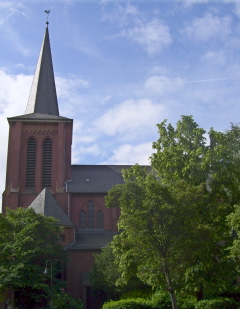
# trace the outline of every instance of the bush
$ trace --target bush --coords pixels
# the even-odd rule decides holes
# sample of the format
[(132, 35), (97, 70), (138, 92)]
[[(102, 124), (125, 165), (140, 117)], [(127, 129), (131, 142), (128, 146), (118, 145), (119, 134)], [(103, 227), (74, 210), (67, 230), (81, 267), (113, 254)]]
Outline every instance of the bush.
[[(164, 290), (157, 290), (152, 297), (152, 302), (153, 308), (162, 309), (172, 309), (172, 307), (170, 297), (168, 292)], [(176, 294), (178, 307), (180, 309), (195, 309), (196, 299), (195, 297), (191, 296), (182, 296), (181, 294), (177, 295)]]
[(55, 294), (53, 298), (53, 308), (56, 309), (77, 309), (83, 309), (84, 307), (82, 300), (78, 299), (73, 299), (70, 295), (66, 293), (61, 293), (63, 294)]
[(178, 296), (177, 298), (178, 308), (181, 309), (195, 309), (195, 308), (197, 302), (195, 297), (191, 296), (187, 297), (188, 298), (184, 297), (184, 298)]
[(203, 300), (197, 303), (195, 307), (197, 309), (236, 309), (239, 307), (239, 303), (237, 303), (234, 299), (228, 298), (218, 297), (220, 298), (211, 299), (207, 300)]
[(153, 308), (164, 309), (172, 309), (172, 307), (169, 295), (167, 291), (162, 290), (158, 290), (153, 294), (152, 299), (152, 304)]
[(133, 299), (124, 299), (117, 301), (111, 301), (104, 304), (102, 309), (151, 309), (153, 308), (152, 305), (151, 301), (145, 300), (141, 298), (137, 298)]
[(121, 299), (129, 299), (129, 298), (133, 299), (138, 298), (142, 298), (146, 300), (147, 299), (151, 299), (152, 295), (152, 289), (137, 289), (139, 290), (135, 290), (123, 293), (120, 298)]

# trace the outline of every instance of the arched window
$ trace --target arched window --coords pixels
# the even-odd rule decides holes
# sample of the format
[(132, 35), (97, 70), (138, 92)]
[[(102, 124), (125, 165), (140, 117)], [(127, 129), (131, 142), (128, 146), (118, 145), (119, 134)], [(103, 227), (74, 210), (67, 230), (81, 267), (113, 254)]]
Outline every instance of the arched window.
[(80, 214), (80, 229), (86, 229), (87, 226), (86, 213), (85, 211), (81, 211)]
[(27, 152), (26, 173), (26, 187), (34, 187), (35, 185), (35, 177), (36, 159), (36, 141), (34, 138), (30, 138), (28, 141)]
[(88, 201), (88, 203), (84, 206), (84, 210), (81, 210), (80, 213), (80, 223), (79, 225), (80, 229), (103, 229), (104, 227), (104, 216), (102, 211), (100, 210), (96, 210), (96, 208), (100, 208), (96, 206), (93, 201)]
[(51, 187), (51, 178), (52, 160), (52, 141), (48, 138), (44, 140), (43, 147), (43, 152), (42, 171), (42, 187)]
[(104, 222), (103, 214), (101, 210), (98, 210), (96, 214), (96, 228), (99, 229), (103, 229), (103, 220)]

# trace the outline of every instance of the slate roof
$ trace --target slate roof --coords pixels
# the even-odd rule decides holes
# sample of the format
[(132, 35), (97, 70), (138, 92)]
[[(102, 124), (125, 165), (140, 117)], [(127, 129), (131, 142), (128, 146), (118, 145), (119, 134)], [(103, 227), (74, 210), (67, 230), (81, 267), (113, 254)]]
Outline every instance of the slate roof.
[(55, 83), (51, 52), (49, 37), (48, 27), (46, 27), (45, 33), (39, 56), (33, 81), (29, 98), (26, 111), (26, 114), (36, 113), (52, 115), (59, 116), (58, 104)]
[(73, 226), (73, 224), (69, 218), (66, 214), (52, 195), (49, 191), (49, 190), (45, 188), (42, 191), (31, 204), (29, 207), (34, 209), (36, 213), (39, 213), (47, 217), (53, 217), (58, 220), (58, 224), (64, 226)]
[(67, 192), (72, 193), (106, 193), (115, 185), (119, 184), (123, 184), (124, 182), (122, 175), (122, 170), (126, 169), (131, 167), (131, 165), (72, 165), (72, 180), (67, 182)]
[(101, 249), (107, 246), (112, 240), (114, 236), (118, 234), (117, 232), (107, 231), (79, 231), (81, 232), (76, 232), (75, 237), (75, 243), (69, 249), (73, 250), (77, 250), (92, 249), (92, 250), (97, 249)]

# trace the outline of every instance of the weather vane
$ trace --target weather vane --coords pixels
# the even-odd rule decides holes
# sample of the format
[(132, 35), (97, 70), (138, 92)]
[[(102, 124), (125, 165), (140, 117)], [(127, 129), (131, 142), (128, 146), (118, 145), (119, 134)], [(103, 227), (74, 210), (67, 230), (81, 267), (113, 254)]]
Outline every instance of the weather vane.
[(46, 10), (44, 11), (47, 15), (47, 19), (46, 24), (48, 25), (49, 24), (48, 19), (50, 12), (50, 10)]

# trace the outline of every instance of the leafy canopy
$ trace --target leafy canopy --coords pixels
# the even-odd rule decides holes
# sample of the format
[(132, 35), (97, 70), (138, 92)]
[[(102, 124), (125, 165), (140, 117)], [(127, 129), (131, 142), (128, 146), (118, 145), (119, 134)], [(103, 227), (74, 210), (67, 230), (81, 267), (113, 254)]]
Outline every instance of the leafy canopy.
[(18, 208), (17, 210), (8, 210), (6, 216), (0, 213), (0, 291), (3, 293), (8, 290), (13, 290), (15, 293), (15, 302), (22, 302), (30, 306), (34, 303), (40, 302), (48, 297), (49, 291), (49, 276), (44, 275), (44, 271), (47, 260), (51, 260), (53, 264), (53, 270), (55, 287), (58, 281), (55, 277), (60, 270), (58, 269), (60, 264), (65, 262), (65, 256), (62, 247), (59, 243), (59, 236), (61, 231), (61, 227), (57, 223), (55, 219), (51, 217), (46, 217), (36, 213), (33, 209)]
[(182, 116), (175, 128), (165, 120), (158, 125), (159, 139), (153, 143), (153, 148), (157, 151), (151, 155), (152, 172), (147, 172), (144, 168), (137, 165), (123, 172), (125, 184), (116, 186), (110, 190), (106, 199), (107, 207), (121, 207), (121, 216), (118, 224), (121, 234), (115, 237), (112, 246), (116, 262), (121, 275), (117, 281), (118, 285), (127, 282), (135, 273), (143, 281), (153, 287), (164, 287), (169, 291), (172, 303), (172, 308), (177, 308), (175, 291), (184, 290), (188, 293), (196, 293), (199, 300), (205, 295), (222, 293), (228, 289), (236, 275), (236, 266), (229, 257), (226, 249), (232, 244), (232, 239), (226, 219), (233, 209), (233, 205), (239, 201), (240, 195), (239, 187), (240, 169), (239, 159), (240, 139), (240, 128), (236, 125), (232, 125), (230, 129), (224, 133), (215, 131), (211, 128), (208, 134), (198, 126), (191, 116)]

